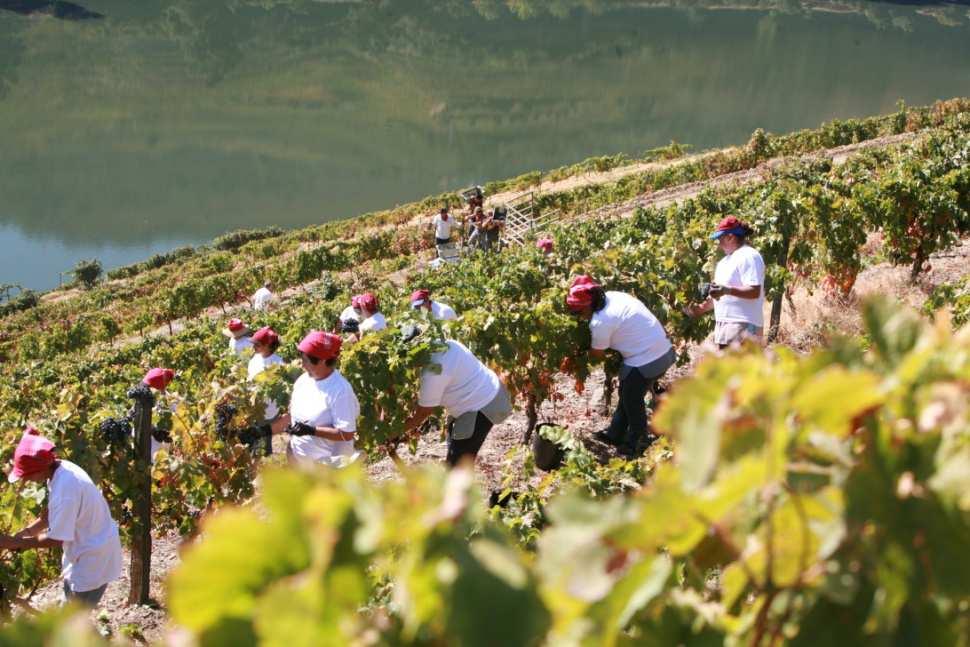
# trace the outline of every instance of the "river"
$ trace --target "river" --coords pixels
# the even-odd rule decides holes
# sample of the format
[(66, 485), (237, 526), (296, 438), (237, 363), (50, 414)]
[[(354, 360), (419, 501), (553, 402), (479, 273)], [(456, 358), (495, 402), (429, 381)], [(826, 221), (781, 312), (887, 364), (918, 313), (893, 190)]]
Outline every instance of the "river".
[(0, 0), (0, 247), (0, 282), (47, 290), (81, 258), (99, 258), (107, 269), (140, 260), (157, 251), (205, 242), (230, 229), (270, 226), (294, 227), (360, 214), (469, 184), (567, 164), (595, 155), (623, 152), (633, 155), (674, 140), (699, 149), (744, 142), (758, 126), (776, 133), (816, 126), (826, 120), (891, 112), (900, 98), (912, 106), (970, 93), (970, 12), (966, 6), (922, 7), (865, 2), (772, 2), (786, 11), (732, 9), (729, 2), (661, 3), (599, 0), (392, 0), (376, 1), (266, 0), (79, 0), (75, 3), (40, 0)]

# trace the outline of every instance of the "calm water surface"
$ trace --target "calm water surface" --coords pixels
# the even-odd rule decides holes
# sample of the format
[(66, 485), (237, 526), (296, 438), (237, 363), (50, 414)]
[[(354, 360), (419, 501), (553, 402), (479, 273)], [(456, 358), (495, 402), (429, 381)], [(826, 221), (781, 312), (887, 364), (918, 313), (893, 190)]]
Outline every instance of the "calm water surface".
[(337, 2), (307, 0), (78, 0), (77, 4), (38, 0), (0, 0), (0, 250), (0, 282), (47, 289), (80, 258), (98, 257), (108, 268), (140, 260), (157, 251), (206, 241), (230, 229), (274, 225), (292, 227), (355, 215), (472, 183), (571, 163), (593, 155), (620, 152), (635, 154), (673, 140), (703, 148), (743, 142), (757, 126), (777, 132), (815, 126), (825, 120), (893, 111), (897, 99), (914, 105), (970, 93), (970, 19), (964, 6), (928, 16), (911, 7), (871, 4), (869, 14), (814, 12), (787, 14), (738, 10), (655, 8), (602, 0), (516, 1), (517, 15), (500, 0)]

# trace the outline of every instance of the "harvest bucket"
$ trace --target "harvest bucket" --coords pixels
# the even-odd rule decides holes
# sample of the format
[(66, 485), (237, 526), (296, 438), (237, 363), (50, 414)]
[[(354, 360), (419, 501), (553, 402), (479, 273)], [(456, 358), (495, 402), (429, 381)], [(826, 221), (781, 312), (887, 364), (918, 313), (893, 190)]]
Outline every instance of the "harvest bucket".
[(532, 439), (532, 451), (536, 466), (545, 471), (550, 471), (559, 468), (563, 461), (565, 452), (561, 446), (543, 437), (540, 432), (543, 427), (552, 426), (558, 426), (551, 423), (540, 423), (535, 428)]

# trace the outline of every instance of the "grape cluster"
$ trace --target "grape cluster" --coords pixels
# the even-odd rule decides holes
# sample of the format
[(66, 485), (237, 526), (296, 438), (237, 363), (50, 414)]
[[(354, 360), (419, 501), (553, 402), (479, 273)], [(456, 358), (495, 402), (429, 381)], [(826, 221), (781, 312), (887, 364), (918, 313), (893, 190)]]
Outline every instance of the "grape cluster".
[(109, 446), (119, 446), (130, 442), (132, 435), (132, 427), (129, 418), (106, 418), (99, 426), (99, 432), (104, 439), (108, 442)]
[(219, 437), (224, 439), (228, 439), (232, 432), (231, 425), (232, 420), (236, 413), (236, 407), (231, 404), (223, 403), (216, 406), (216, 432)]
[(262, 451), (264, 455), (268, 456), (272, 454), (272, 447), (271, 438), (272, 434), (270, 425), (267, 423), (248, 428), (239, 432), (238, 437), (239, 441), (248, 447), (250, 452), (255, 453)]
[(155, 403), (155, 398), (150, 388), (141, 382), (127, 391), (127, 398), (142, 402), (145, 407), (152, 408)]

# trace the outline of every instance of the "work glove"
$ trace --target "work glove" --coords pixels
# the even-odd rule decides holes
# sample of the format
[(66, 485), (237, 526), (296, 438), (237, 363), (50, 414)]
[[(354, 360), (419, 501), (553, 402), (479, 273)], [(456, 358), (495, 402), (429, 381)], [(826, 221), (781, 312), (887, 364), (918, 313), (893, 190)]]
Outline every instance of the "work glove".
[(293, 436), (311, 436), (315, 435), (316, 431), (314, 427), (305, 423), (296, 422), (292, 424), (287, 428), (286, 432)]

